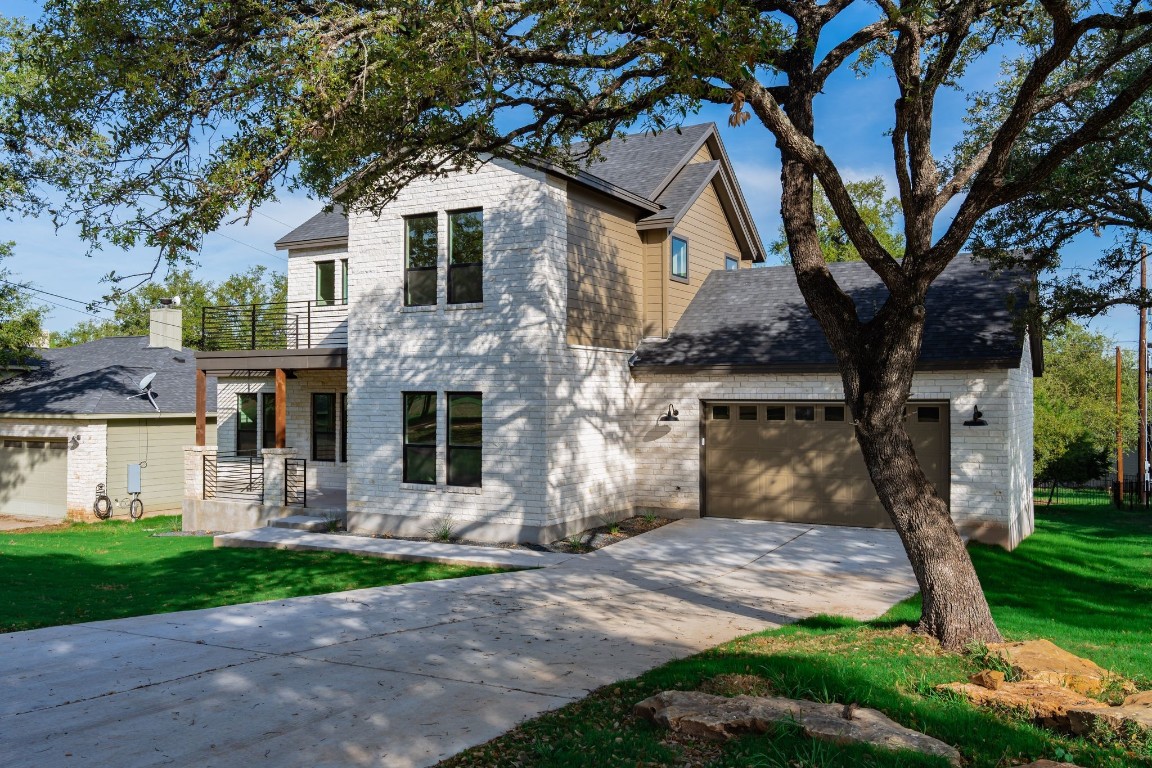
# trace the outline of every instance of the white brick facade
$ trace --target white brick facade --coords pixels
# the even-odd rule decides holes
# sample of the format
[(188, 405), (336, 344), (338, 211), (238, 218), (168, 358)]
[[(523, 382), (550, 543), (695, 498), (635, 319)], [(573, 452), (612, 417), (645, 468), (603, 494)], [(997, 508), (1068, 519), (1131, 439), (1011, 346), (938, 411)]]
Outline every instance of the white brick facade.
[[(308, 461), (310, 486), (346, 487), (349, 529), (420, 535), (447, 518), (458, 535), (474, 538), (546, 541), (644, 508), (682, 517), (700, 514), (700, 404), (709, 399), (789, 400), (843, 400), (838, 375), (647, 375), (634, 379), (626, 364), (631, 352), (567, 344), (567, 189), (563, 180), (494, 160), (472, 172), (410, 184), (379, 216), (357, 213), (350, 218), (347, 371), (300, 371), (288, 383), (288, 445)], [(950, 403), (951, 507), (958, 526), (975, 536), (1013, 546), (1032, 530), (1031, 479), (1031, 364), (1026, 350), (1019, 370), (925, 372), (915, 377), (912, 398)], [(480, 392), (483, 396), (483, 488), (447, 486), (447, 392)], [(477, 207), (484, 212), (483, 303), (455, 306), (447, 303), (448, 213)], [(403, 483), (403, 392), (437, 393), (437, 484), (422, 485)], [(438, 299), (433, 307), (404, 307), (405, 216), (435, 214), (438, 222)], [(311, 392), (343, 392), (348, 391), (348, 464), (319, 464), (310, 458)], [(272, 380), (219, 380), (220, 453), (234, 453), (236, 391), (272, 392)], [(316, 260), (336, 259), (338, 295), (340, 250), (293, 251), (289, 282), (289, 299), (314, 299)], [(985, 413), (989, 427), (963, 427), (977, 403)], [(671, 403), (681, 412), (679, 422), (657, 423), (658, 415)]]

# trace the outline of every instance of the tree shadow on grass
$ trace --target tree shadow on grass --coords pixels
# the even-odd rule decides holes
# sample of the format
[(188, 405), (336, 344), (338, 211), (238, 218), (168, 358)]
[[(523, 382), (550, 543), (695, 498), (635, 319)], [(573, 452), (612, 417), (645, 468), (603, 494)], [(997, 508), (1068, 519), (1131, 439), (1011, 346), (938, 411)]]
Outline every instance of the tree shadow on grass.
[(303, 553), (268, 550), (223, 548), (186, 551), (148, 561), (113, 563), (65, 552), (32, 554), (7, 552), (0, 559), (0, 582), (6, 586), (0, 594), (0, 633), (58, 625), (146, 615), (454, 577), (493, 572), (489, 569), (391, 561), (334, 553)]

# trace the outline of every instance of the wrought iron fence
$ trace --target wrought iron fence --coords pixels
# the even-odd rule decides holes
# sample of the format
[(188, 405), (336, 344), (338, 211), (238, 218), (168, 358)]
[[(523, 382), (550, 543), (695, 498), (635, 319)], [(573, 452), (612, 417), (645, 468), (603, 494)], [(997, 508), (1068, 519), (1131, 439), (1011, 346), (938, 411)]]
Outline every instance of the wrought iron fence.
[(1141, 480), (1138, 475), (1125, 475), (1122, 487), (1116, 481), (1116, 476), (1112, 476), (1114, 494), (1119, 500), (1119, 506), (1126, 509), (1141, 509), (1146, 511), (1152, 508), (1152, 483), (1145, 477), (1144, 482), (1144, 499), (1141, 500), (1140, 488)]
[(205, 307), (202, 311), (202, 346), (205, 351), (334, 348), (347, 347), (347, 304), (340, 302), (310, 301)]
[(301, 458), (285, 458), (285, 505), (297, 505), (303, 507), (307, 507), (306, 460)]
[(1034, 487), (1034, 499), (1039, 504), (1068, 504), (1098, 506), (1109, 506), (1113, 504), (1113, 486), (1115, 482), (1115, 475), (1106, 478), (1074, 485), (1046, 483), (1037, 483)]
[(258, 456), (213, 455), (207, 453), (203, 458), (203, 477), (204, 499), (214, 498), (250, 501), (262, 501), (264, 488), (263, 459)]

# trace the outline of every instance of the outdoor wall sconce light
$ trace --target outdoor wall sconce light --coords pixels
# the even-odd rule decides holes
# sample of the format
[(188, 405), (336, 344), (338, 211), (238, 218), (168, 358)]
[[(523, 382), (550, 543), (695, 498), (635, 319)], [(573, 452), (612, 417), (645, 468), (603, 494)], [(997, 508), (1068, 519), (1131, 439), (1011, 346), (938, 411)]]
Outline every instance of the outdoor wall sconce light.
[(983, 419), (983, 412), (979, 409), (977, 404), (973, 410), (973, 419), (964, 421), (964, 426), (987, 426), (987, 421)]
[(658, 422), (669, 422), (678, 421), (678, 410), (671, 404), (669, 404), (666, 411), (658, 417)]

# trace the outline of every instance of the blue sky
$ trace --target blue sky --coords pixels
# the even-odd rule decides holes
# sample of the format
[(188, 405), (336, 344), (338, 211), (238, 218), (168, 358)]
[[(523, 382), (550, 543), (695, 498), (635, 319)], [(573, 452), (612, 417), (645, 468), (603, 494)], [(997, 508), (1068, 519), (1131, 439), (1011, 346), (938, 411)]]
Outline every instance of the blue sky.
[[(823, 144), (846, 178), (858, 179), (881, 175), (894, 190), (891, 149), (887, 135), (896, 90), (891, 75), (878, 71), (863, 79), (844, 68), (829, 83), (818, 105), (818, 141)], [(111, 247), (85, 257), (86, 247), (72, 227), (56, 232), (49, 221), (40, 218), (0, 221), (0, 239), (17, 241), (16, 255), (6, 263), (19, 280), (30, 282), (35, 288), (82, 301), (99, 298), (108, 288), (99, 281), (107, 272), (132, 273), (148, 267), (153, 257), (146, 252), (127, 253)], [(216, 281), (256, 263), (283, 271), (287, 258), (272, 247), (275, 240), (319, 209), (322, 204), (301, 194), (284, 193), (279, 201), (261, 207), (248, 223), (232, 224), (206, 237), (203, 250), (196, 256), (198, 276)], [(737, 130), (727, 126), (728, 107), (709, 105), (687, 123), (716, 122), (765, 243), (775, 240), (779, 225), (779, 156), (770, 134), (753, 119)], [(945, 154), (962, 134), (966, 100), (962, 94), (945, 92), (938, 106), (934, 147), (939, 154)], [(1121, 310), (1095, 320), (1091, 326), (1126, 346), (1134, 346), (1138, 328), (1135, 311)], [(46, 328), (57, 332), (87, 317), (76, 303), (40, 296), (53, 304)], [(1088, 266), (1107, 242), (1086, 236), (1065, 251), (1065, 267)], [(999, 62), (990, 57), (978, 63), (965, 77), (966, 88), (989, 89), (999, 73)], [(35, 17), (40, 4), (31, 0), (4, 0), (1, 14)], [(845, 27), (861, 17), (871, 17), (871, 5), (860, 2), (843, 17)]]

